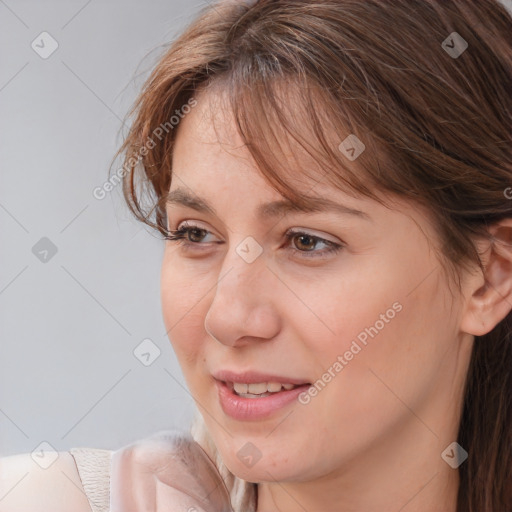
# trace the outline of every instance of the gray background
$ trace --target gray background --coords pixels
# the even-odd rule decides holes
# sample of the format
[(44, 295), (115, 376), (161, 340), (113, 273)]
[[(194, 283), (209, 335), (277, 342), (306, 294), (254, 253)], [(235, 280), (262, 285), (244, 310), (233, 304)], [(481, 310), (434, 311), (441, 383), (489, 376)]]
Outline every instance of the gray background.
[[(121, 141), (120, 125), (148, 73), (168, 43), (206, 3), (199, 0), (136, 1), (104, 0), (43, 1), (8, 0), (0, 1), (0, 273), (0, 456), (32, 451), (44, 440), (60, 451), (75, 446), (90, 446), (114, 449), (162, 428), (188, 428), (194, 408), (168, 340), (161, 313), (159, 276), (163, 242), (131, 217), (123, 203), (120, 185), (102, 201), (95, 198), (91, 191), (105, 182), (110, 162)], [(147, 367), (132, 352), (147, 337), (162, 353)], [(56, 51), (44, 60), (31, 48), (32, 41), (50, 48), (48, 40), (41, 42), (38, 36), (45, 30), (59, 43)], [(58, 248), (56, 253), (34, 255), (31, 249), (45, 236)]]
[[(107, 180), (107, 169), (119, 144), (121, 122), (151, 68), (162, 53), (161, 45), (170, 41), (206, 2), (199, 0), (0, 0), (0, 331), (0, 456), (33, 451), (44, 440), (60, 451), (77, 445), (114, 449), (163, 428), (188, 428), (194, 408), (165, 332), (161, 313), (159, 276), (163, 242), (133, 219), (122, 202), (120, 185), (102, 201), (94, 198), (92, 191)], [(44, 60), (30, 46), (45, 30), (59, 43), (56, 51)], [(137, 359), (133, 352), (144, 339), (150, 339), (150, 355)], [(43, 252), (48, 248), (43, 236), (58, 248), (55, 254)], [(154, 360), (156, 349), (162, 353)], [(505, 3), (512, 10), (512, 0)]]

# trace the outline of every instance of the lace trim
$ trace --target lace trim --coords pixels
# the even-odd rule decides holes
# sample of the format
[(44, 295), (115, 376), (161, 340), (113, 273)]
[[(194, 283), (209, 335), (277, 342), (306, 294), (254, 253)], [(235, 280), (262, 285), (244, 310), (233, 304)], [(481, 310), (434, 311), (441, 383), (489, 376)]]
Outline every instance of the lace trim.
[(72, 448), (69, 451), (75, 460), (80, 478), (86, 495), (90, 503), (92, 512), (109, 512), (110, 506), (110, 470), (112, 451), (110, 450), (87, 448)]

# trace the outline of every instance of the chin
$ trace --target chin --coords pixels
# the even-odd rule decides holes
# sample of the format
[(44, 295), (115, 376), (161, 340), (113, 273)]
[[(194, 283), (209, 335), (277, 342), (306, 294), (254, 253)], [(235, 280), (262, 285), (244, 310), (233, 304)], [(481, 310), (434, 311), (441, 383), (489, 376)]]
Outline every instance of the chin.
[(300, 480), (306, 468), (301, 467), (304, 460), (295, 447), (289, 452), (277, 436), (272, 443), (267, 439), (247, 437), (241, 438), (236, 437), (223, 440), (220, 451), (222, 459), (227, 468), (237, 477), (247, 481), (256, 483), (295, 480)]
[(275, 462), (265, 462), (260, 461), (250, 469), (236, 460), (226, 465), (231, 472), (237, 477), (246, 481), (256, 483), (268, 482), (271, 483), (289, 481), (301, 480), (303, 475), (298, 467), (291, 464)]

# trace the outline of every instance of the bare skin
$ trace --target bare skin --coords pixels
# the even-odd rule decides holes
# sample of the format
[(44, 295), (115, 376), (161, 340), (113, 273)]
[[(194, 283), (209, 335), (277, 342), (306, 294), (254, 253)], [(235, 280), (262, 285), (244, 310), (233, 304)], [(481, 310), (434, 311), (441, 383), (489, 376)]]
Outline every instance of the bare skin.
[[(226, 465), (236, 476), (258, 484), (258, 512), (343, 512), (376, 511), (455, 512), (460, 473), (445, 461), (454, 453), (446, 449), (457, 437), (463, 388), (474, 338), (490, 332), (510, 311), (512, 302), (512, 218), (489, 227), (495, 242), (477, 241), (485, 270), (464, 274), (461, 294), (452, 293), (436, 248), (437, 235), (423, 210), (392, 197), (387, 208), (369, 199), (350, 197), (321, 183), (312, 188), (318, 195), (364, 212), (370, 218), (330, 212), (299, 214), (265, 222), (253, 214), (262, 203), (283, 198), (261, 178), (240, 141), (228, 116), (216, 119), (217, 135), (207, 114), (211, 96), (203, 96), (195, 110), (181, 123), (174, 159), (173, 192), (178, 186), (206, 199), (218, 211), (216, 216), (175, 204), (168, 207), (170, 229), (176, 229), (185, 221), (198, 226), (188, 247), (168, 241), (163, 259), (161, 299), (165, 324), (191, 391)], [(62, 451), (50, 469), (42, 470), (28, 453), (0, 459), (0, 511), (91, 511), (72, 456)], [(211, 373), (220, 369), (253, 370), (305, 380), (323, 386), (261, 421), (239, 421), (223, 413)], [(164, 450), (137, 453), (154, 472), (168, 477), (169, 458)], [(264, 251), (249, 264), (236, 250), (250, 235)], [(250, 467), (236, 453), (249, 442), (262, 457)], [(158, 487), (155, 503), (175, 498), (167, 487)], [(292, 227), (318, 238), (295, 236), (287, 241), (283, 235)], [(343, 245), (342, 250), (328, 254), (326, 240)], [(378, 332), (361, 341), (371, 327)]]
[[(217, 216), (180, 204), (168, 205), (169, 229), (176, 230), (185, 223), (199, 230), (188, 234), (188, 245), (169, 241), (165, 250), (161, 278), (161, 292), (164, 320), (190, 390), (204, 417), (207, 427), (228, 468), (239, 477), (258, 484), (258, 512), (317, 512), (400, 512), (455, 512), (459, 475), (440, 455), (457, 437), (464, 385), (475, 335), (487, 333), (511, 310), (511, 249), (505, 249), (498, 260), (483, 241), (480, 249), (491, 272), (485, 277), (477, 270), (465, 276), (460, 297), (448, 281), (436, 248), (438, 236), (426, 212), (402, 200), (389, 197), (389, 209), (368, 198), (355, 198), (321, 182), (308, 192), (365, 212), (370, 220), (338, 212), (294, 213), (282, 219), (262, 220), (255, 215), (260, 204), (284, 198), (262, 178), (236, 132), (232, 119), (212, 103), (214, 91), (197, 96), (198, 106), (180, 123), (174, 155), (171, 191), (181, 188), (204, 199), (216, 210)], [(305, 404), (294, 402), (261, 421), (241, 421), (223, 413), (212, 374), (221, 368), (240, 372), (251, 370), (297, 378), (313, 383), (331, 369), (331, 380)], [(264, 251), (250, 264), (235, 249), (250, 235)], [(289, 241), (283, 236), (291, 227), (344, 246), (338, 253), (326, 253), (326, 242), (297, 236)], [(262, 458), (250, 468), (236, 454), (248, 441), (256, 447)], [(344, 357), (360, 333), (375, 325), (378, 331), (354, 356)], [(341, 354), (345, 363), (341, 372), (332, 369)], [(218, 114), (213, 128), (210, 112)], [(313, 185), (302, 180), (305, 192)]]

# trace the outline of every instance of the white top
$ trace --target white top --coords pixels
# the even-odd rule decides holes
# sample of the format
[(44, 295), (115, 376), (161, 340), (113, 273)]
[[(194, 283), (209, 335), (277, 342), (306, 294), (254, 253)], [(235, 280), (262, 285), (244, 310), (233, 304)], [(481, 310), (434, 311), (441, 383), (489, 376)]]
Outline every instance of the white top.
[(84, 491), (89, 502), (92, 512), (110, 512), (110, 476), (111, 458), (114, 451), (110, 450), (91, 448), (71, 448), (69, 452), (75, 460)]
[[(91, 512), (110, 512), (111, 508), (118, 512), (129, 509), (134, 510), (134, 503), (138, 504), (137, 510), (157, 510), (161, 511), (186, 510), (229, 512), (237, 511), (255, 512), (254, 488), (247, 489), (233, 486), (231, 496), (222, 476), (215, 465), (198, 443), (193, 441), (190, 437), (174, 431), (163, 431), (116, 450), (83, 447), (71, 448), (68, 452), (75, 462), (79, 478)], [(204, 491), (209, 491), (203, 499)], [(255, 484), (244, 483), (250, 486)]]

